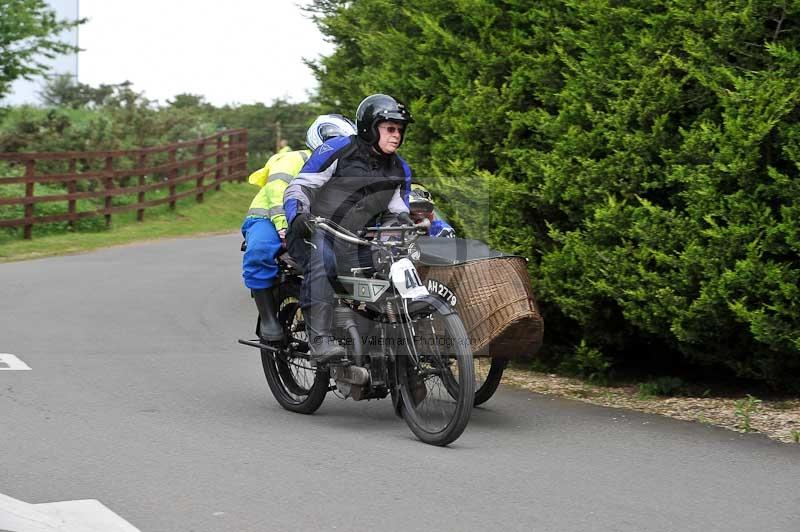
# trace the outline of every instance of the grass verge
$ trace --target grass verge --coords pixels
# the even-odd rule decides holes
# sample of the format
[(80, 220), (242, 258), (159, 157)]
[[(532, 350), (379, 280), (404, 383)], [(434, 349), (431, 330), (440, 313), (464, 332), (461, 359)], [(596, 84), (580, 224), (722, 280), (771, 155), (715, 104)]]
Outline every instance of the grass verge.
[(0, 235), (0, 262), (6, 262), (82, 252), (99, 248), (161, 238), (237, 231), (257, 189), (247, 183), (223, 183), (220, 191), (206, 192), (203, 203), (196, 203), (194, 198), (185, 198), (177, 203), (176, 209), (172, 211), (166, 205), (146, 210), (143, 222), (136, 222), (135, 212), (114, 215), (111, 228), (98, 231), (71, 231), (41, 235), (34, 230), (33, 240), (25, 240), (15, 235)]

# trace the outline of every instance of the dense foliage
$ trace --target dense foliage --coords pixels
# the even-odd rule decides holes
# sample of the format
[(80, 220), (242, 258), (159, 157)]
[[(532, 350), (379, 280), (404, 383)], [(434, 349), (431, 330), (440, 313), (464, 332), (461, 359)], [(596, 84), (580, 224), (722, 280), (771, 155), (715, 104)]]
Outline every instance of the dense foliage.
[(30, 79), (33, 75), (47, 72), (47, 66), (42, 62), (42, 58), (52, 58), (58, 55), (78, 51), (75, 47), (67, 44), (56, 38), (57, 34), (83, 23), (84, 19), (75, 21), (59, 20), (54, 12), (44, 0), (0, 0), (0, 100), (8, 93), (11, 83), (20, 78)]
[(336, 51), (316, 65), (322, 104), (349, 110), (367, 93), (386, 92), (409, 102), (416, 119), (403, 150), (413, 166), (451, 206), (451, 214), (466, 231), (508, 251), (530, 256), (532, 277), (546, 312), (549, 345), (567, 342), (581, 347), (560, 357), (564, 363), (591, 372), (615, 364), (689, 361), (696, 365), (720, 367), (783, 387), (798, 387), (800, 374), (800, 1), (791, 0), (315, 0), (309, 8)]
[(307, 103), (291, 104), (278, 99), (270, 105), (258, 104), (216, 107), (206, 102), (202, 96), (191, 94), (179, 94), (162, 106), (157, 105), (135, 90), (130, 82), (92, 86), (74, 82), (68, 75), (52, 79), (40, 94), (47, 105), (43, 107), (20, 106), (0, 109), (0, 152), (47, 151), (97, 151), (155, 146), (205, 136), (222, 129), (249, 128), (249, 168), (254, 169), (263, 164), (275, 149), (279, 135), (294, 148), (303, 148), (306, 129), (317, 114), (317, 108)]

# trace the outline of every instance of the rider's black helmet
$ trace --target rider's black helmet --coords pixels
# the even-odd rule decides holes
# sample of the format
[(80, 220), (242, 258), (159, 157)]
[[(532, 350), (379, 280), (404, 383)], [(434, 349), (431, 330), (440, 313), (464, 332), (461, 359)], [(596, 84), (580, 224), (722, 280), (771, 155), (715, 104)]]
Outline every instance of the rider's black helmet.
[(356, 112), (356, 124), (358, 137), (372, 145), (377, 144), (379, 137), (377, 127), (380, 122), (389, 120), (406, 125), (414, 121), (409, 110), (403, 103), (390, 96), (383, 94), (374, 94), (365, 98), (359, 105)]

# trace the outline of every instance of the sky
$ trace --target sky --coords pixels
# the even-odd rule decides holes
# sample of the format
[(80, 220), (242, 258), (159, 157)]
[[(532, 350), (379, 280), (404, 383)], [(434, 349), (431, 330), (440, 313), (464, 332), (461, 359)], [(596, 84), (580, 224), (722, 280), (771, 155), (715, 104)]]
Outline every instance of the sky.
[(79, 28), (79, 44), (78, 73), (79, 81), (93, 86), (131, 81), (135, 90), (162, 104), (180, 93), (198, 94), (214, 105), (262, 102), (268, 104), (279, 97), (294, 102), (306, 101), (308, 93), (316, 88), (316, 81), (302, 58), (315, 59), (332, 52), (331, 46), (299, 6), (307, 4), (308, 0), (79, 0), (80, 16), (90, 19)]

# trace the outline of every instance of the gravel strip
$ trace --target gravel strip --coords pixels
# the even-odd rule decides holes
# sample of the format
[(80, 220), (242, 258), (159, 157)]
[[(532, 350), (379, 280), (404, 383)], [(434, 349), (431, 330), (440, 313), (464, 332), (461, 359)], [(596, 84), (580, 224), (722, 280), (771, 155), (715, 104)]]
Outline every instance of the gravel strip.
[(710, 424), (739, 432), (758, 432), (778, 441), (788, 443), (800, 443), (800, 399), (796, 398), (782, 401), (751, 400), (745, 395), (739, 398), (723, 397), (671, 397), (641, 396), (636, 386), (599, 386), (576, 379), (538, 372), (507, 368), (504, 373), (502, 383), (522, 388), (538, 393), (563, 397), (615, 408), (623, 408), (663, 415), (677, 419)]

